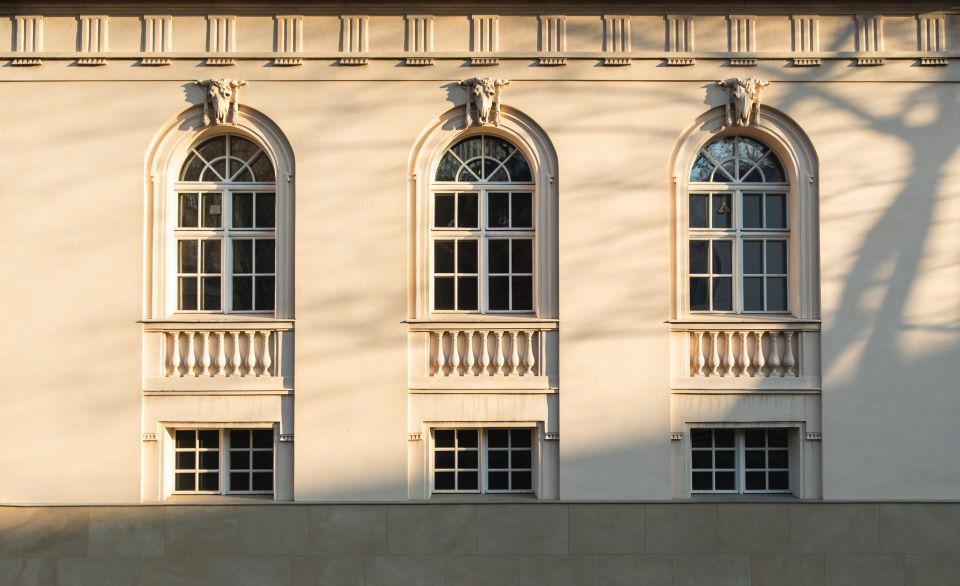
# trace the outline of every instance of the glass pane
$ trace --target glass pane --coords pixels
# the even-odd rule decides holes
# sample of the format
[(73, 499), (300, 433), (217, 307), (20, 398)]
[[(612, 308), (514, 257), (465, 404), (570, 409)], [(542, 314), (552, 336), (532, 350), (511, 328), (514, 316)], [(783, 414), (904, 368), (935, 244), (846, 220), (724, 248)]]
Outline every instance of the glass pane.
[(509, 260), (510, 241), (506, 239), (492, 239), (488, 241), (488, 272), (496, 274), (510, 273)]
[(270, 311), (274, 309), (275, 299), (275, 278), (271, 276), (259, 276), (255, 278), (255, 310), (260, 311)]
[(495, 192), (488, 194), (488, 227), (493, 228), (504, 228), (509, 227), (509, 205), (510, 193), (499, 193)]
[(708, 469), (712, 468), (712, 464), (711, 451), (703, 450), (694, 450), (692, 453), (692, 469)]
[(232, 241), (233, 249), (232, 253), (233, 255), (233, 272), (236, 274), (248, 274), (253, 272), (253, 241), (248, 239), (241, 240), (236, 239)]
[(475, 429), (463, 429), (461, 430), (457, 430), (457, 437), (458, 447), (462, 448), (471, 447), (478, 447), (478, 431)]
[(514, 448), (523, 447), (531, 447), (532, 439), (532, 431), (529, 429), (515, 429), (511, 431), (511, 443)]
[(199, 453), (200, 460), (199, 465), (199, 469), (208, 470), (217, 470), (219, 467), (219, 451), (205, 451)]
[(240, 473), (230, 473), (230, 491), (244, 492), (250, 490), (250, 475), (244, 471)]
[(762, 202), (763, 196), (760, 194), (744, 194), (742, 200), (743, 228), (762, 228)]
[(178, 309), (183, 310), (192, 311), (197, 309), (197, 279), (194, 277), (179, 277), (179, 298)]
[(766, 227), (773, 229), (787, 229), (786, 218), (786, 196), (782, 194), (772, 194), (766, 196)]
[(530, 490), (532, 487), (532, 473), (529, 471), (515, 471), (511, 473), (512, 490)]
[(512, 221), (512, 227), (517, 228), (527, 228), (532, 227), (532, 193), (513, 193), (511, 205)]
[(706, 491), (713, 490), (712, 477), (713, 476), (712, 472), (694, 472), (692, 475), (692, 490), (697, 491)]
[(460, 169), (460, 164), (450, 152), (447, 152), (442, 158), (438, 167), (435, 177), (437, 181), (454, 181), (456, 177), (456, 172)]
[(473, 469), (478, 468), (478, 452), (475, 450), (470, 450), (466, 451), (457, 451), (457, 467), (461, 469)]
[(196, 432), (193, 430), (178, 430), (175, 432), (176, 448), (194, 448), (196, 440)]
[(260, 149), (252, 142), (244, 138), (237, 136), (230, 136), (230, 155), (238, 158), (245, 162), (250, 160), (252, 156), (258, 153)]
[(463, 140), (454, 145), (451, 149), (462, 161), (467, 161), (475, 157), (481, 156), (482, 140), (480, 136), (473, 136)]
[(242, 450), (231, 451), (230, 456), (230, 468), (233, 470), (248, 470), (250, 467), (250, 461), (249, 452)]
[(179, 265), (178, 269), (180, 273), (198, 273), (198, 242), (195, 240), (182, 240), (178, 242), (178, 249)]
[(200, 448), (207, 449), (214, 449), (219, 448), (219, 430), (200, 430), (198, 433), (198, 444)]
[(252, 452), (253, 459), (252, 460), (253, 469), (258, 470), (272, 470), (273, 466), (273, 450), (267, 451), (256, 451)]
[(203, 261), (203, 273), (219, 273), (221, 270), (221, 240), (208, 239), (202, 241)]
[(488, 490), (509, 490), (509, 472), (488, 472)]
[(787, 270), (786, 247), (785, 241), (781, 241), (772, 240), (766, 242), (767, 262), (766, 270), (767, 274), (786, 274)]
[(270, 183), (275, 182), (275, 174), (273, 165), (268, 156), (262, 154), (256, 157), (250, 165), (249, 165), (253, 172), (255, 181), (259, 182)]
[(272, 193), (261, 193), (257, 194), (256, 209), (256, 227), (261, 228), (275, 228), (276, 202), (276, 196)]
[(712, 201), (712, 226), (715, 228), (729, 228), (732, 224), (732, 219), (731, 196), (728, 194), (713, 194), (711, 199)]
[(258, 429), (252, 431), (253, 448), (273, 448), (274, 434), (272, 429)]
[(532, 278), (528, 276), (516, 276), (512, 278), (513, 286), (513, 305), (512, 309), (518, 311), (527, 311), (532, 310)]
[(737, 137), (737, 153), (740, 158), (745, 159), (750, 162), (755, 162), (761, 159), (766, 151), (766, 147), (757, 141), (746, 137)]
[(176, 452), (176, 462), (175, 466), (177, 470), (192, 470), (196, 468), (196, 452), (191, 451), (187, 452)]
[(435, 277), (434, 284), (434, 308), (437, 310), (451, 310), (455, 309), (454, 302), (454, 277)]
[(746, 472), (745, 477), (745, 486), (746, 490), (766, 490), (766, 472)]
[(689, 199), (689, 227), (694, 228), (708, 228), (707, 217), (707, 203), (708, 197), (703, 194), (690, 194)]
[(744, 311), (764, 311), (763, 281), (763, 277), (745, 277), (743, 281)]
[(708, 297), (708, 278), (704, 277), (690, 277), (690, 309), (696, 311), (705, 310), (709, 310)]
[(231, 448), (248, 448), (250, 445), (250, 434), (249, 430), (230, 430), (230, 444)]
[(434, 481), (434, 489), (446, 491), (455, 489), (455, 472), (435, 472)]
[(722, 182), (731, 182), (735, 181), (736, 173), (735, 163), (732, 159), (725, 162), (718, 168), (714, 174), (713, 181)]
[(530, 168), (527, 162), (523, 156), (518, 150), (504, 165), (510, 176), (510, 180), (514, 182), (532, 182), (532, 176)]
[(478, 227), (478, 194), (474, 193), (459, 194), (459, 205), (457, 215), (457, 224), (459, 227), (470, 228)]
[(768, 490), (789, 490), (789, 471), (778, 471), (776, 472), (769, 472), (768, 477), (769, 481)]
[(231, 166), (231, 171), (236, 173), (230, 180), (234, 182), (252, 182), (253, 178), (252, 174), (248, 167), (241, 164), (238, 159), (230, 158)]
[(255, 272), (262, 274), (265, 273), (273, 273), (275, 269), (275, 241), (272, 239), (256, 239), (255, 244), (256, 255), (255, 258)]
[(691, 442), (693, 447), (712, 447), (712, 434), (711, 430), (703, 429), (691, 429), (690, 432)]
[(531, 451), (527, 450), (515, 450), (511, 452), (511, 468), (531, 468), (532, 461), (531, 460)]
[(718, 161), (722, 161), (733, 156), (734, 152), (734, 139), (730, 137), (719, 139), (709, 144), (704, 149), (711, 157)]
[(743, 243), (743, 270), (744, 274), (763, 274), (763, 241), (757, 240), (745, 240)]
[(761, 469), (766, 467), (765, 454), (763, 450), (745, 450), (745, 467), (748, 469)]
[(455, 199), (455, 195), (451, 193), (437, 193), (434, 199), (434, 227), (454, 227)]
[(513, 145), (502, 139), (493, 136), (485, 135), (483, 138), (484, 155), (495, 159), (498, 161), (502, 161), (512, 154), (515, 149)]
[(788, 468), (788, 452), (785, 450), (770, 450), (767, 455), (768, 461), (768, 466), (771, 468)]
[(248, 228), (253, 227), (253, 193), (233, 193), (233, 208), (232, 212), (233, 220), (233, 227), (238, 228)]
[(714, 467), (718, 469), (733, 469), (735, 466), (735, 455), (733, 450), (718, 450), (714, 452)]
[(715, 472), (715, 489), (728, 491), (735, 490), (736, 486), (735, 481), (735, 472)]
[(458, 277), (457, 305), (457, 309), (462, 310), (477, 310), (478, 306), (477, 277)]
[(226, 158), (211, 162), (209, 166), (206, 168), (201, 177), (201, 181), (221, 181), (225, 180), (226, 172)]
[(455, 434), (454, 430), (436, 430), (434, 433), (434, 442), (437, 447), (454, 447), (454, 440)]
[(772, 183), (780, 183), (786, 181), (786, 176), (779, 161), (771, 151), (760, 163), (759, 166), (764, 175), (764, 181)]
[(512, 241), (512, 273), (532, 273), (532, 240), (520, 240), (516, 239)]
[[(763, 178), (761, 172), (755, 167), (754, 167), (748, 171), (745, 168), (742, 172), (742, 177), (741, 181), (748, 183), (758, 183), (763, 182)], [(741, 167), (743, 168), (743, 163), (741, 163)]]
[[(494, 161), (488, 158), (489, 159), (485, 159), (486, 169), (489, 175), (486, 179), (487, 181), (496, 182), (509, 182), (509, 177), (506, 170), (501, 166), (500, 166)], [(491, 173), (490, 173), (491, 169), (495, 170)]]
[(714, 443), (715, 447), (726, 447), (733, 448), (735, 439), (734, 430), (730, 429), (718, 429), (714, 431)]
[(464, 181), (479, 181), (483, 176), (483, 164), (482, 159), (467, 162), (465, 170), (461, 172), (459, 180)]
[(787, 302), (786, 277), (771, 277), (766, 279), (767, 291), (767, 310), (783, 312), (787, 311)]
[(714, 164), (701, 154), (697, 158), (691, 170), (690, 179), (691, 182), (703, 182), (710, 181), (711, 175), (714, 168)]
[(458, 490), (476, 490), (478, 487), (478, 472), (474, 471), (472, 472), (460, 472), (457, 474)]
[(765, 447), (766, 435), (766, 430), (762, 429), (749, 429), (744, 432), (745, 440), (745, 446), (748, 448), (760, 448)]
[(450, 273), (454, 272), (454, 251), (455, 241), (451, 240), (437, 240), (434, 244), (434, 273)]
[(252, 475), (253, 478), (252, 483), (252, 490), (260, 492), (261, 491), (273, 491), (273, 472), (254, 472)]
[(178, 473), (176, 476), (176, 483), (175, 490), (180, 491), (192, 491), (196, 490), (195, 478), (195, 474), (191, 473)]
[(198, 211), (199, 201), (199, 193), (182, 193), (179, 197), (179, 215), (178, 227), (198, 227), (199, 209)]
[(788, 430), (781, 428), (779, 429), (769, 429), (767, 438), (769, 447), (786, 448), (788, 445)]
[(455, 466), (455, 459), (453, 451), (435, 451), (435, 469), (453, 469)]
[(205, 166), (205, 163), (195, 155), (192, 155), (182, 169), (181, 174), (181, 181), (198, 181), (200, 177), (201, 172)]
[(488, 431), (488, 446), (492, 448), (503, 447), (508, 447), (509, 439), (509, 431), (504, 429), (492, 429)]
[(203, 226), (207, 228), (218, 228), (223, 225), (220, 201), (220, 193), (203, 193)]
[(226, 136), (218, 136), (210, 139), (204, 142), (196, 149), (205, 160), (210, 161), (218, 157), (226, 156)]
[(233, 277), (233, 311), (249, 311), (253, 309), (253, 278), (248, 276), (243, 277)]
[(732, 241), (713, 241), (713, 259), (712, 274), (731, 274), (733, 269), (732, 264)]
[(509, 304), (509, 294), (510, 278), (505, 276), (492, 276), (488, 278), (489, 292), (488, 290), (489, 304), (490, 311), (505, 311), (510, 309)]
[(219, 474), (216, 472), (199, 473), (199, 491), (219, 491)]
[(221, 306), (221, 279), (218, 275), (217, 277), (204, 277), (202, 280), (202, 286), (203, 310), (214, 311), (220, 310)]
[(457, 273), (476, 273), (478, 268), (478, 240), (465, 240), (458, 240), (457, 261)]
[(691, 274), (704, 274), (708, 272), (707, 252), (710, 241), (700, 240), (691, 240), (689, 244), (689, 269)]

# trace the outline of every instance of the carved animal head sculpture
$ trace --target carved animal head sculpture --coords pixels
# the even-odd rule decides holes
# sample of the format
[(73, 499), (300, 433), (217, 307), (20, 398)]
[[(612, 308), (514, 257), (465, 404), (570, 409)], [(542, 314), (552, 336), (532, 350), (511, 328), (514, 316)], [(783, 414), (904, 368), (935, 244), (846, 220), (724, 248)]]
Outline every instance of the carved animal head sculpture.
[[(197, 81), (196, 83), (206, 88), (206, 95), (204, 101), (204, 125), (212, 125), (237, 124), (238, 94), (239, 87), (247, 83), (242, 81), (222, 79), (216, 80), (212, 79), (203, 82)], [(213, 113), (212, 118), (210, 114), (211, 109)]]
[(481, 125), (492, 124), (498, 127), (500, 110), (500, 95), (502, 87), (509, 84), (508, 80), (489, 78), (473, 78), (459, 83), (467, 88), (468, 93), (466, 107), (467, 126), (472, 125), (471, 102), (475, 105), (477, 122)]
[(718, 82), (720, 86), (728, 89), (728, 97), (726, 107), (726, 125), (748, 126), (757, 122), (759, 118), (760, 100), (760, 91), (770, 83), (756, 78), (748, 78), (746, 79), (735, 79)]

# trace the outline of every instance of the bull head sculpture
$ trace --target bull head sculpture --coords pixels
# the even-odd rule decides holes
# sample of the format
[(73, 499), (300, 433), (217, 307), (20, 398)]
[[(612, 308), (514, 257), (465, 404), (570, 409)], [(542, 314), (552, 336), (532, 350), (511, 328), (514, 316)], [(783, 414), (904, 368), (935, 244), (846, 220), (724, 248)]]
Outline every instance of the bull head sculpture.
[(760, 91), (770, 83), (756, 78), (739, 79), (735, 78), (728, 80), (720, 81), (716, 83), (727, 90), (725, 126), (747, 126), (758, 123), (761, 102), (760, 97)]
[(500, 100), (502, 88), (511, 82), (504, 80), (485, 77), (486, 78), (477, 78), (461, 81), (460, 85), (467, 89), (467, 98), (465, 106), (466, 120), (466, 125), (470, 127), (473, 123), (472, 110), (476, 109), (476, 121), (481, 125), (491, 124), (498, 127), (500, 123)]
[(245, 81), (222, 79), (216, 80), (212, 79), (204, 81), (196, 81), (195, 83), (205, 88), (204, 107), (204, 125), (236, 125), (238, 120), (238, 96), (240, 86), (247, 85)]

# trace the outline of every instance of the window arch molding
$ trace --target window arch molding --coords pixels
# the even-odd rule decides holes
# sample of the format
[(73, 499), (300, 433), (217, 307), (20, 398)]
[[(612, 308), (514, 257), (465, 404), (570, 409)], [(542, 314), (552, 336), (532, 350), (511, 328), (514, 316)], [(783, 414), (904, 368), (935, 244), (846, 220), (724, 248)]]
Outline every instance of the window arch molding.
[(552, 144), (543, 129), (526, 115), (513, 108), (502, 106), (499, 126), (473, 126), (465, 128), (466, 120), (461, 105), (445, 112), (424, 129), (417, 139), (408, 161), (409, 185), (409, 217), (408, 316), (414, 319), (429, 319), (432, 313), (430, 302), (431, 273), (430, 268), (431, 195), (434, 176), (441, 159), (450, 147), (464, 139), (481, 134), (501, 138), (516, 146), (527, 161), (532, 171), (535, 195), (535, 227), (537, 243), (535, 255), (536, 279), (534, 306), (536, 318), (554, 318), (558, 317), (557, 280), (557, 191), (558, 187), (557, 158)]
[[(788, 255), (788, 265), (791, 278), (788, 291), (789, 317), (800, 319), (818, 319), (820, 314), (818, 167), (818, 158), (810, 140), (792, 119), (773, 108), (763, 106), (757, 124), (746, 127), (724, 127), (725, 111), (723, 107), (714, 108), (700, 116), (684, 130), (670, 159), (672, 181), (670, 197), (673, 203), (674, 235), (674, 277), (671, 283), (671, 318), (679, 320), (710, 319), (710, 314), (691, 314), (687, 283), (689, 223), (688, 196), (691, 170), (698, 155), (708, 144), (720, 138), (738, 136), (751, 138), (770, 148), (779, 160), (788, 179), (788, 225), (792, 242)], [(750, 313), (724, 318), (750, 319)]]
[(145, 238), (143, 315), (148, 319), (168, 319), (176, 313), (176, 295), (175, 280), (172, 276), (175, 269), (175, 245), (173, 234), (176, 218), (175, 186), (182, 168), (194, 146), (207, 139), (222, 135), (235, 135), (251, 141), (264, 152), (274, 167), (276, 179), (276, 270), (277, 276), (274, 318), (294, 318), (294, 254), (294, 157), (292, 149), (284, 134), (269, 117), (253, 109), (240, 105), (236, 125), (205, 127), (203, 121), (203, 107), (195, 106), (182, 112), (164, 125), (151, 142), (145, 161), (145, 196), (144, 229)]

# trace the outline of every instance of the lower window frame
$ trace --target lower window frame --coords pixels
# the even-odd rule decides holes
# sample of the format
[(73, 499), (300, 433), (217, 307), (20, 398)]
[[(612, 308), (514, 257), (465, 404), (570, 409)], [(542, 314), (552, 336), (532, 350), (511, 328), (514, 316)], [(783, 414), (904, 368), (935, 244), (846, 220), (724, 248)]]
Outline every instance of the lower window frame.
[[(165, 426), (165, 441), (169, 442), (169, 447), (166, 451), (163, 466), (163, 476), (170, 489), (165, 492), (167, 498), (190, 496), (223, 497), (267, 496), (276, 499), (278, 491), (279, 436), (277, 423), (267, 424), (210, 425), (202, 424), (174, 424)], [(177, 473), (176, 460), (177, 449), (176, 444), (176, 432), (181, 431), (206, 431), (208, 430), (217, 431), (219, 435), (218, 442), (218, 489), (214, 491), (203, 491), (199, 490), (183, 491), (176, 489), (176, 477)], [(231, 451), (230, 432), (237, 430), (253, 431), (260, 430), (270, 430), (272, 437), (272, 486), (270, 490), (249, 490), (243, 491), (231, 490), (230, 485), (231, 468), (229, 463)], [(241, 471), (251, 472), (252, 467)], [(248, 449), (252, 454), (253, 448)]]
[[(801, 443), (799, 439), (800, 428), (794, 425), (746, 424), (729, 425), (706, 424), (689, 426), (686, 435), (688, 439), (685, 450), (687, 493), (693, 497), (708, 495), (734, 495), (747, 497), (769, 495), (797, 495), (802, 484), (802, 458), (799, 452)], [(787, 434), (787, 449), (788, 465), (786, 469), (788, 473), (788, 488), (781, 490), (746, 490), (746, 458), (745, 433), (749, 430), (784, 430)], [(735, 488), (731, 490), (694, 490), (693, 485), (693, 475), (695, 471), (692, 456), (694, 451), (692, 436), (693, 430), (730, 430), (734, 432), (734, 444)], [(769, 467), (764, 469), (770, 471)], [(772, 469), (778, 471), (783, 469)]]
[[(540, 498), (538, 485), (541, 474), (541, 452), (539, 428), (537, 424), (519, 424), (497, 424), (454, 424), (433, 426), (427, 429), (429, 440), (427, 451), (428, 496), (443, 495), (464, 495), (481, 496), (490, 495), (519, 496), (530, 495)], [(435, 485), (435, 459), (436, 449), (435, 432), (444, 430), (476, 430), (478, 434), (478, 488), (474, 490), (436, 490)], [(488, 434), (489, 430), (527, 430), (531, 436), (530, 453), (530, 490), (507, 490), (489, 489), (489, 448)], [(511, 453), (516, 449), (512, 448), (492, 448), (496, 450), (504, 449)], [(497, 468), (493, 470), (499, 471), (504, 469)]]

